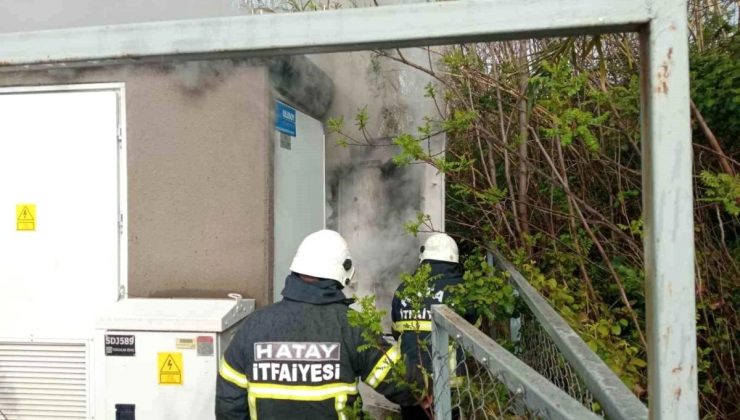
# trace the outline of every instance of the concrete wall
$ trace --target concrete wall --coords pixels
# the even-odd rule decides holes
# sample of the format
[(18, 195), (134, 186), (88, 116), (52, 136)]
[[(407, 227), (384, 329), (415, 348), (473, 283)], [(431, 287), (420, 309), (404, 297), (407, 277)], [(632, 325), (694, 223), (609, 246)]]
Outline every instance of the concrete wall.
[(126, 98), (128, 158), (129, 295), (139, 297), (223, 297), (232, 291), (257, 299), (259, 305), (269, 302), (271, 281), (271, 205), (270, 92), (266, 68), (228, 62), (217, 62), (208, 64), (198, 63), (159, 66), (103, 68), (74, 72), (3, 74), (0, 80), (2, 86), (104, 82), (126, 82)]
[[(360, 295), (375, 294), (377, 307), (388, 310), (402, 272), (412, 272), (418, 264), (418, 250), (426, 235), (414, 237), (404, 232), (404, 223), (415, 219), (418, 211), (430, 215), (435, 229), (444, 230), (444, 178), (435, 170), (425, 165), (396, 166), (391, 159), (399, 151), (392, 144), (393, 138), (402, 133), (416, 134), (416, 129), (424, 124), (424, 116), (434, 117), (437, 113), (434, 103), (424, 96), (424, 87), (431, 79), (415, 69), (376, 56), (371, 52), (362, 52), (316, 55), (310, 57), (333, 79), (335, 94), (326, 118), (344, 117), (346, 132), (356, 139), (364, 139), (353, 123), (357, 111), (366, 107), (369, 120), (366, 133), (377, 147), (355, 146), (342, 147), (337, 145), (338, 135), (328, 135), (326, 144), (328, 227), (339, 230), (346, 238), (353, 253), (357, 268), (355, 288), (346, 292)], [(404, 56), (425, 65), (428, 59), (421, 49), (403, 50)], [(438, 151), (444, 143), (444, 136), (439, 136), (432, 143), (432, 150)], [(390, 332), (390, 319), (387, 315), (383, 326)]]

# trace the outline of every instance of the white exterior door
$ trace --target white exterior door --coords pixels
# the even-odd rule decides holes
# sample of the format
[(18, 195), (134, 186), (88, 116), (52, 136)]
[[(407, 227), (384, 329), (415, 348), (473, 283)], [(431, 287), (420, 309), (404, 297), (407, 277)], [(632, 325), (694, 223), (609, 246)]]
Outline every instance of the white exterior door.
[(22, 89), (0, 89), (0, 409), (10, 418), (60, 417), (87, 418), (89, 414), (91, 369), (88, 362), (95, 321), (101, 309), (119, 299), (119, 287), (125, 286), (126, 239), (122, 224), (125, 211), (125, 145), (123, 141), (123, 86), (118, 84)]
[(321, 122), (295, 109), (295, 136), (290, 136), (275, 130), (274, 135), (274, 250), (274, 269), (273, 298), (275, 302), (282, 299), (281, 293), (286, 277), (290, 272), (289, 268), (296, 250), (303, 238), (309, 234), (325, 227), (325, 157), (324, 132)]

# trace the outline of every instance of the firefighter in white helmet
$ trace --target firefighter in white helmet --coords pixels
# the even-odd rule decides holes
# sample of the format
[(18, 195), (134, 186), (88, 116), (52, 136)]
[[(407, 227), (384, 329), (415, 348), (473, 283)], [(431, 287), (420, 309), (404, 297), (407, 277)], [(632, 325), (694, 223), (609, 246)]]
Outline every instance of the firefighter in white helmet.
[(420, 250), (419, 260), (421, 264), (427, 259), (430, 263), (435, 261), (453, 264), (459, 264), (459, 253), (457, 244), (453, 238), (444, 233), (435, 233), (428, 238)]
[[(423, 307), (416, 310), (398, 296), (404, 289), (404, 284), (400, 285), (393, 298), (392, 303), (391, 317), (393, 322), (393, 333), (400, 344), (402, 352), (410, 366), (423, 368), (428, 374), (432, 374), (431, 347), (430, 339), (431, 331), (431, 305), (447, 303), (449, 299), (449, 293), (445, 288), (459, 284), (463, 281), (463, 271), (459, 263), (459, 253), (457, 244), (451, 237), (443, 233), (437, 233), (430, 236), (420, 249), (419, 260), (421, 265), (428, 264), (431, 268), (430, 296), (423, 302)], [(417, 419), (429, 419), (428, 409), (416, 404), (410, 405), (401, 404), (401, 415), (404, 420)], [(451, 364), (456, 365), (455, 360), (461, 356), (453, 352)], [(457, 417), (457, 412), (453, 411), (453, 417)]]
[[(291, 272), (282, 291), (283, 300), (256, 311), (247, 317), (223, 357), (217, 382), (216, 413), (217, 420), (272, 419), (346, 419), (345, 409), (352, 406), (358, 397), (358, 380), (362, 380), (392, 401), (402, 404), (414, 404), (414, 398), (409, 391), (391, 381), (389, 373), (393, 365), (401, 360), (400, 347), (388, 345), (378, 336), (380, 347), (358, 352), (358, 348), (366, 343), (361, 336), (363, 330), (349, 325), (347, 317), (352, 300), (345, 298), (341, 289), (350, 283), (355, 270), (347, 243), (336, 231), (322, 230), (307, 236), (300, 245), (290, 267)], [(407, 369), (409, 382), (421, 383), (421, 377), (415, 377), (413, 369)]]

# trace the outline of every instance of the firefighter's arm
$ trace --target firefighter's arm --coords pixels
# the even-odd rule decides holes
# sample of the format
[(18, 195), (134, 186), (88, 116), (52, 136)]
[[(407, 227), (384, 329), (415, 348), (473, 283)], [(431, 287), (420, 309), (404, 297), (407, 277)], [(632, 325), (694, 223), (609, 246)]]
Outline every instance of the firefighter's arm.
[(400, 364), (405, 363), (399, 344), (389, 345), (384, 342), (380, 347), (365, 350), (359, 354), (362, 380), (371, 387), (391, 401), (403, 405), (414, 405), (418, 402), (412, 391), (412, 387), (420, 389), (423, 383), (423, 378), (421, 378), (416, 369), (410, 366), (404, 367), (405, 375), (400, 378), (392, 372), (394, 368), (398, 368)]
[(244, 364), (245, 357), (242, 348), (241, 330), (233, 340), (223, 357), (219, 368), (219, 372), (217, 381), (216, 400), (216, 420), (247, 420), (250, 418), (247, 405), (248, 381)]
[(395, 324), (401, 319), (400, 315), (401, 305), (400, 299), (394, 294), (391, 305), (391, 309), (392, 329), (392, 334), (395, 340), (399, 340), (400, 336), (400, 332), (396, 330)]

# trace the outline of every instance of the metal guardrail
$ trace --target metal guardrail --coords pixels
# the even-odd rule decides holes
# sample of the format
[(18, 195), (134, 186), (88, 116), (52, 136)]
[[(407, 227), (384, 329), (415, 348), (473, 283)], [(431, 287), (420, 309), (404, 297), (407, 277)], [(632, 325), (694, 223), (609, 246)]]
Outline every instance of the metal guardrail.
[(648, 409), (624, 384), (614, 372), (605, 364), (601, 358), (592, 351), (580, 337), (568, 324), (530, 284), (513, 265), (496, 250), (489, 250), (496, 265), (501, 269), (509, 273), (511, 282), (519, 292), (522, 299), (530, 310), (537, 321), (560, 351), (565, 360), (569, 363), (578, 374), (586, 387), (599, 403), (607, 416), (612, 419), (648, 419)]
[(484, 333), (466, 321), (445, 305), (433, 305), (432, 310), (432, 348), (434, 376), (435, 419), (440, 420), (450, 420), (452, 416), (449, 341), (450, 335), (473, 357), (482, 365), (493, 373), (498, 381), (523, 402), (527, 409), (549, 419), (584, 419), (593, 420), (599, 417), (505, 349)]

